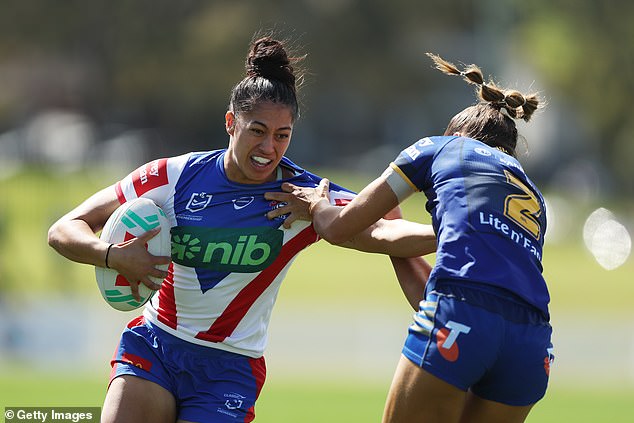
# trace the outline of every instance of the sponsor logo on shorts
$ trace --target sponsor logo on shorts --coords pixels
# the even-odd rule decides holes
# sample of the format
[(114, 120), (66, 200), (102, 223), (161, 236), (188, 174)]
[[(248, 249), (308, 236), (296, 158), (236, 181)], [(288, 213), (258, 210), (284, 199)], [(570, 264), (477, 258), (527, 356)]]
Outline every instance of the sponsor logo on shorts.
[(243, 404), (243, 400), (247, 398), (246, 397), (236, 393), (227, 393), (223, 395), (226, 398), (225, 405), (227, 409), (233, 410), (241, 408)]
[(239, 416), (238, 411), (243, 411), (243, 401), (246, 397), (237, 393), (230, 392), (232, 393), (225, 393), (224, 396), (225, 399), (224, 408), (218, 407), (216, 411), (219, 413), (230, 416), (235, 418)]
[(546, 373), (547, 376), (549, 376), (551, 367), (554, 361), (555, 357), (553, 353), (554, 352), (554, 348), (547, 348), (547, 350), (548, 356), (544, 358), (544, 369)]
[(134, 354), (124, 352), (121, 357), (118, 361), (124, 363), (130, 364), (134, 366), (143, 370), (149, 371), (152, 367), (152, 362), (144, 358)]
[(440, 353), (447, 361), (454, 362), (458, 359), (459, 355), (458, 338), (461, 334), (468, 334), (471, 329), (469, 326), (458, 323), (454, 321), (450, 321), (436, 333), (437, 345)]

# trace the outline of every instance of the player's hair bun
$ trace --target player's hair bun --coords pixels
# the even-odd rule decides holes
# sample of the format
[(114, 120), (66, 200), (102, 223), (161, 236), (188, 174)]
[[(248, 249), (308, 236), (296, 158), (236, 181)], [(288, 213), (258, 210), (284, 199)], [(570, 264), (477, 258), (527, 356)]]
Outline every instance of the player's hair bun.
[(252, 77), (261, 77), (271, 80), (277, 80), (290, 86), (294, 87), (296, 79), (291, 62), (283, 45), (278, 41), (270, 37), (263, 37), (252, 43), (246, 62), (246, 75)]
[(268, 36), (259, 36), (251, 42), (245, 63), (246, 75), (232, 90), (230, 99), (229, 110), (237, 114), (252, 111), (262, 102), (272, 102), (290, 107), (294, 122), (299, 116), (299, 106), (296, 92), (303, 81), (303, 69), (294, 69), (306, 56), (295, 56), (288, 53), (284, 42)]

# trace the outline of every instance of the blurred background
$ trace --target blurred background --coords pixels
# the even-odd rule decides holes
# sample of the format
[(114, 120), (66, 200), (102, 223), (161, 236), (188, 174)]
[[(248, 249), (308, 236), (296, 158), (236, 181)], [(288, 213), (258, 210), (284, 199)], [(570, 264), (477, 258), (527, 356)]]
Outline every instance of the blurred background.
[[(92, 193), (114, 182), (150, 159), (224, 147), (228, 144), (223, 122), (231, 88), (244, 76), (244, 61), (253, 33), (270, 31), (290, 41), (307, 71), (301, 91), (302, 112), (287, 156), (304, 167), (358, 190), (380, 173), (401, 150), (423, 136), (441, 134), (450, 117), (476, 100), (470, 87), (433, 69), (424, 52), (434, 52), (455, 63), (476, 63), (501, 86), (540, 94), (548, 105), (528, 123), (517, 124), (523, 137), (520, 161), (546, 195), (549, 217), (544, 264), (551, 290), (556, 361), (551, 376), (551, 391), (528, 421), (632, 421), (634, 390), (634, 262), (630, 255), (634, 225), (634, 121), (630, 118), (634, 79), (634, 2), (612, 0), (480, 0), (411, 1), (343, 0), (140, 0), (44, 1), (1, 0), (0, 5), (0, 406), (41, 405), (102, 405), (109, 360), (124, 323), (136, 315), (110, 310), (98, 295), (91, 267), (67, 262), (46, 245), (46, 231), (54, 221)], [(387, 258), (341, 250), (321, 242), (303, 254), (289, 274), (273, 316), (268, 354), (269, 378), (258, 407), (258, 422), (296, 421), (297, 413), (311, 411), (302, 421), (379, 421), (385, 396), (412, 313), (399, 291)], [(412, 220), (428, 222), (422, 196), (405, 204), (405, 215)]]

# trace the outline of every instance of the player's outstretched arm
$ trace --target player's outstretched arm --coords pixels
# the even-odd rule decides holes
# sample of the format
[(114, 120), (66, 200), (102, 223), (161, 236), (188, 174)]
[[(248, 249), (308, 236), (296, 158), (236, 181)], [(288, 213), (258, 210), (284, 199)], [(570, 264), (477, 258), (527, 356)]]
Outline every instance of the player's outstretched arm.
[(270, 218), (288, 215), (283, 226), (289, 227), (292, 222), (298, 219), (311, 220), (318, 234), (330, 243), (367, 252), (382, 253), (397, 257), (412, 257), (426, 255), (436, 250), (436, 238), (431, 226), (408, 221), (402, 219), (388, 220), (380, 218), (398, 208), (398, 199), (383, 175), (370, 184), (345, 207), (331, 205), (328, 196), (329, 181), (324, 178), (316, 188), (302, 187), (287, 183), (282, 184), (282, 192), (266, 192), (265, 198), (286, 203), (286, 205), (271, 211), (266, 215)]
[(351, 248), (361, 251), (373, 253), (380, 253), (403, 258), (423, 256), (432, 253), (436, 251), (436, 236), (431, 225), (426, 225), (398, 218), (392, 220), (384, 219), (380, 219), (365, 230), (339, 245), (344, 247)]

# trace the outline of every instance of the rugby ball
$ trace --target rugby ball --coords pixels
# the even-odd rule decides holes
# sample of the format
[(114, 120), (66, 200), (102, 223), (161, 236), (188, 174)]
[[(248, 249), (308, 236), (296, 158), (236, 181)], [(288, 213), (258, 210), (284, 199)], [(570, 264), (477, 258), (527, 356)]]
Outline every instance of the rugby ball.
[[(109, 243), (118, 244), (133, 239), (158, 226), (162, 227), (161, 231), (147, 243), (147, 248), (150, 254), (157, 256), (171, 256), (170, 224), (163, 210), (151, 200), (146, 198), (138, 198), (127, 202), (117, 208), (107, 221), (99, 238)], [(136, 301), (132, 295), (128, 280), (113, 269), (99, 267), (95, 267), (97, 284), (101, 294), (105, 301), (114, 308), (121, 311), (129, 311), (139, 308), (149, 301), (156, 291), (152, 290), (143, 284), (139, 284), (139, 293), (142, 301)], [(159, 278), (151, 277), (154, 282), (160, 285), (163, 280)], [(156, 267), (162, 270), (167, 270), (168, 264)]]

